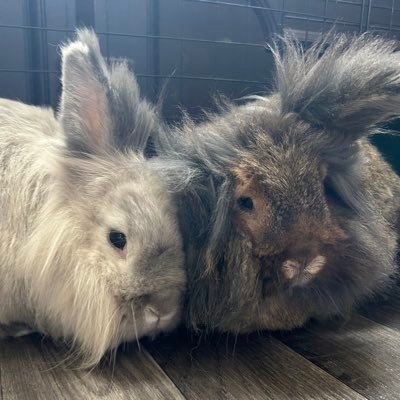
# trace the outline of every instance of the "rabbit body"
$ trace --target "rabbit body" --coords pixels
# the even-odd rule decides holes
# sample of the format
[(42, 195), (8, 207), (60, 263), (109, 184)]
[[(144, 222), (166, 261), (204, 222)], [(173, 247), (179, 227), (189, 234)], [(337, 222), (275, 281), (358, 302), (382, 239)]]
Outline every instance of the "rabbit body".
[(0, 206), (2, 213), (0, 224), (0, 333), (18, 335), (27, 330), (39, 331), (70, 343), (83, 359), (84, 366), (94, 366), (108, 350), (116, 348), (119, 343), (173, 328), (180, 320), (181, 300), (185, 287), (186, 275), (184, 270), (181, 237), (178, 230), (176, 210), (167, 188), (142, 153), (156, 119), (150, 106), (138, 98), (137, 83), (123, 62), (108, 67), (102, 59), (96, 37), (90, 30), (80, 30), (76, 41), (63, 47), (63, 91), (59, 117), (55, 117), (50, 109), (30, 106), (8, 100), (0, 100), (0, 175), (1, 189)]
[(16, 274), (16, 260), (20, 257), (21, 245), (27, 242), (29, 235), (28, 227), (32, 226), (40, 210), (48, 195), (48, 188), (49, 154), (51, 160), (54, 155), (54, 149), (62, 145), (61, 137), (57, 135), (60, 129), (52, 110), (48, 109), (30, 106), (9, 100), (0, 99), (0, 125), (1, 129), (0, 140), (1, 180), (1, 208), (2, 212), (0, 230), (0, 251), (3, 256), (0, 265), (2, 278), (0, 285), (0, 296), (2, 300), (0, 319), (4, 325), (15, 322), (19, 318), (32, 326), (34, 325), (34, 317), (27, 307), (28, 301), (28, 293), (21, 285), (23, 274), (18, 278)]
[(171, 187), (176, 187), (176, 195), (188, 266), (188, 289), (186, 322), (190, 326), (240, 333), (263, 329), (290, 329), (304, 325), (311, 318), (324, 319), (347, 315), (357, 304), (387, 288), (396, 272), (396, 257), (399, 237), (400, 205), (400, 179), (368, 140), (368, 135), (376, 131), (379, 125), (398, 115), (400, 108), (400, 56), (396, 42), (365, 36), (354, 38), (338, 35), (331, 38), (329, 47), (323, 40), (304, 52), (296, 40), (288, 36), (283, 39), (284, 55), (272, 47), (277, 68), (276, 90), (267, 97), (255, 96), (244, 105), (224, 104), (220, 113), (209, 115), (207, 121), (197, 124), (186, 118), (180, 127), (174, 128), (159, 138), (158, 151), (162, 158), (172, 161), (180, 160), (186, 163), (178, 172), (168, 172)]

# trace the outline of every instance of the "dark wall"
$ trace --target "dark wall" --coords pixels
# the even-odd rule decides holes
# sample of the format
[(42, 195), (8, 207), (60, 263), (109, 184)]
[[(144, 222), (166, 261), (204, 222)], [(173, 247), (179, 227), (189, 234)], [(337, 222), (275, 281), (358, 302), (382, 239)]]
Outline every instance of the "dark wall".
[[(144, 94), (154, 101), (158, 101), (163, 86), (167, 83), (163, 104), (165, 117), (170, 120), (176, 120), (181, 116), (180, 107), (184, 107), (194, 116), (199, 115), (202, 108), (213, 108), (212, 95), (219, 91), (231, 98), (239, 98), (248, 94), (261, 94), (270, 88), (273, 66), (271, 56), (264, 46), (274, 33), (281, 32), (283, 28), (291, 28), (304, 41), (311, 41), (319, 32), (329, 30), (335, 23), (335, 29), (356, 32), (375, 30), (385, 35), (400, 36), (400, 0), (95, 0), (0, 0), (0, 96), (16, 99), (29, 103), (57, 106), (60, 88), (59, 81), (59, 44), (72, 35), (75, 26), (92, 25), (99, 34), (102, 50), (107, 57), (122, 57), (130, 59)], [(400, 141), (395, 136), (377, 138), (377, 143), (400, 171)], [(394, 124), (394, 128), (400, 128), (399, 124)]]

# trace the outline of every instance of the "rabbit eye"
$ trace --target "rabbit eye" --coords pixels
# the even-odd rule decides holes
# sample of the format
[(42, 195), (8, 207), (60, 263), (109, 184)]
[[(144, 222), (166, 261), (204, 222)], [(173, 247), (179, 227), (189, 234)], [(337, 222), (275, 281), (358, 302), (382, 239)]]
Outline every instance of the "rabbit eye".
[(124, 233), (114, 230), (110, 230), (109, 235), (109, 240), (112, 245), (116, 248), (120, 250), (122, 250), (125, 248), (126, 244), (126, 237)]
[(237, 203), (239, 207), (239, 208), (245, 211), (249, 211), (253, 210), (254, 206), (253, 201), (250, 197), (240, 197), (237, 199)]

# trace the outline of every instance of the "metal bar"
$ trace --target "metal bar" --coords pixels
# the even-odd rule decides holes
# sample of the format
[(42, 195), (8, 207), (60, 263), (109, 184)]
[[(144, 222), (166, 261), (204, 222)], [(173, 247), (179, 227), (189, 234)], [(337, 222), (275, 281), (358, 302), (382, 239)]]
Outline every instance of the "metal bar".
[(71, 29), (54, 28), (28, 25), (16, 25), (4, 24), (0, 24), (0, 28), (20, 29), (24, 29), (41, 31), (42, 30), (58, 32), (72, 33), (75, 31)]
[[(23, 32), (24, 40), (24, 62), (25, 66), (30, 63), (31, 51), (31, 36), (29, 31)], [(26, 101), (33, 102), (33, 91), (32, 93), (33, 85), (31, 79), (25, 79), (24, 81), (25, 91), (29, 97), (29, 101), (27, 97)], [(30, 9), (28, 0), (25, 0), (22, 4), (22, 13), (24, 22), (29, 21)]]
[(14, 73), (12, 72), (19, 73), (43, 73), (45, 74), (49, 73), (54, 74), (59, 74), (59, 71), (42, 70), (28, 69), (0, 69), (0, 74), (1, 72), (10, 73)]
[[(360, 3), (359, 2), (355, 2), (347, 0), (329, 0), (327, 1), (332, 2), (340, 4), (358, 5), (360, 5)], [(392, 7), (381, 5), (375, 5), (371, 8), (379, 9), (390, 10), (391, 8)]]
[(329, 1), (330, 0), (325, 0), (324, 9), (324, 13), (323, 26), (323, 30), (325, 30), (326, 20), (327, 16), (327, 12)]
[[(231, 3), (227, 1), (209, 0), (184, 0), (190, 2), (209, 3), (230, 6), (242, 6), (247, 7), (247, 5), (235, 3)], [(360, 2), (348, 0), (328, 0), (328, 2), (338, 4), (353, 5), (360, 6), (361, 4)], [(389, 10), (392, 8), (389, 6), (379, 5), (375, 5), (371, 8)], [(264, 9), (272, 11), (276, 11), (280, 12), (285, 10), (279, 9), (274, 9), (269, 7), (265, 7)], [(255, 8), (258, 6), (250, 6), (250, 8)], [(396, 9), (395, 11), (400, 11), (400, 9)], [(297, 12), (295, 13), (299, 13), (301, 12)]]
[[(41, 43), (42, 67), (48, 67), (48, 38), (46, 30), (42, 30), (40, 40), (41, 38)], [(43, 78), (43, 100), (46, 104), (50, 104), (50, 88), (49, 75), (45, 75)], [(43, 28), (47, 26), (47, 19), (46, 0), (40, 0), (40, 24)]]
[[(33, 30), (29, 35), (29, 51), (30, 49), (29, 66), (29, 70), (43, 70), (42, 50), (42, 42), (40, 39), (41, 30)], [(44, 104), (44, 86), (43, 82), (46, 76), (41, 76), (37, 79), (31, 79), (31, 97), (30, 101), (34, 104)], [(40, 18), (40, 0), (30, 0), (28, 3), (28, 21), (30, 25), (41, 27)]]
[[(217, 40), (197, 39), (193, 38), (179, 37), (165, 36), (157, 35), (139, 34), (135, 34), (115, 32), (109, 32), (95, 31), (98, 35), (121, 36), (126, 37), (141, 38), (148, 39), (161, 40), (182, 41), (187, 42), (208, 43), (212, 44), (216, 43), (220, 44), (244, 46), (260, 47), (264, 47), (264, 44), (231, 41)], [(14, 25), (0, 24), (0, 28), (30, 29), (35, 30), (45, 30), (50, 31), (70, 33), (74, 33), (76, 31), (69, 29), (51, 28), (47, 28), (31, 26)]]
[(328, 0), (328, 2), (332, 2), (337, 4), (341, 4), (356, 5), (360, 5), (360, 2), (347, 0)]
[[(182, 74), (183, 72), (183, 43), (185, 43), (181, 41), (180, 43), (179, 41), (179, 73)], [(179, 85), (178, 86), (179, 99), (183, 99), (183, 80), (178, 80)], [(182, 32), (182, 24), (180, 27), (180, 32)]]
[[(307, 19), (300, 17), (289, 15), (287, 15), (286, 18), (289, 19), (305, 21), (306, 20), (314, 22), (323, 22), (323, 18), (322, 17), (318, 19), (316, 18), (309, 18)], [(351, 26), (358, 26), (358, 23), (352, 22), (346, 22), (332, 19), (332, 21), (330, 21), (336, 25)]]
[[(369, 27), (371, 29), (373, 29), (385, 31), (389, 31), (389, 28), (387, 26), (383, 26), (376, 24), (370, 24)], [(394, 26), (393, 24), (390, 30), (391, 31), (400, 31), (400, 26)]]
[[(147, 47), (148, 55), (148, 70), (151, 70), (156, 77), (153, 82), (153, 86), (151, 91), (154, 95), (154, 100), (159, 98), (160, 92), (160, 81), (158, 77), (160, 73), (160, 48), (159, 39), (153, 39)], [(159, 36), (159, 0), (150, 0), (148, 3), (148, 33), (155, 36)]]
[[(143, 74), (134, 74), (139, 78), (158, 78), (165, 79), (188, 80), (192, 79), (195, 80), (213, 81), (220, 82), (243, 83), (257, 84), (261, 84), (265, 85), (268, 81), (261, 81), (245, 80), (225, 78), (201, 76), (182, 75), (178, 76), (165, 75)], [(24, 69), (20, 70), (10, 69), (0, 69), (0, 73), (32, 73), (55, 74), (59, 74), (59, 71), (45, 70), (36, 70)]]
[(362, 33), (363, 31), (364, 12), (365, 8), (365, 4), (366, 0), (362, 0), (361, 7), (360, 21), (359, 28), (359, 32)]
[(393, 22), (393, 18), (395, 10), (394, 8), (395, 0), (392, 0), (391, 14), (390, 17), (389, 26), (389, 30), (393, 29), (392, 28)]
[(283, 32), (284, 27), (284, 23), (286, 15), (285, 6), (286, 1), (284, 0), (283, 0), (282, 7), (283, 11), (282, 9), (281, 16), (281, 32)]
[[(247, 8), (258, 10), (270, 11), (275, 12), (280, 12), (284, 11), (291, 14), (291, 15), (302, 16), (306, 19), (307, 17), (314, 18), (324, 18), (318, 15), (300, 12), (294, 11), (283, 10), (279, 8), (266, 7), (243, 4), (233, 3), (227, 1), (217, 0), (184, 0), (190, 2), (194, 2), (208, 4), (219, 5), (232, 7)], [(328, 18), (334, 21), (334, 18)]]
[(369, 29), (371, 13), (372, 5), (372, 0), (369, 0), (368, 11), (366, 25), (366, 30), (368, 31)]
[[(392, 8), (391, 6), (375, 5), (373, 5), (372, 8), (373, 9), (391, 10)], [(400, 11), (400, 9), (394, 9), (394, 11)], [(329, 0), (331, 1), (333, 0)]]
[[(107, 0), (103, 0), (105, 1), (105, 22), (106, 32), (110, 31), (109, 30), (110, 23), (109, 18), (109, 4), (110, 4)], [(106, 48), (106, 56), (108, 60), (110, 57), (110, 39), (109, 41), (110, 35), (108, 34), (109, 33), (105, 34)]]

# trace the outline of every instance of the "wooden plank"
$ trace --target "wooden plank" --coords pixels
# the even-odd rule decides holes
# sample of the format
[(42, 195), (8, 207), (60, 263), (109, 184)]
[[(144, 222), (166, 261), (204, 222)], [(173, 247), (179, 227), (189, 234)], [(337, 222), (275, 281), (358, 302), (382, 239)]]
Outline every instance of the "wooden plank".
[(337, 329), (324, 329), (315, 325), (305, 330), (278, 335), (279, 339), (296, 351), (353, 389), (369, 399), (400, 399), (400, 333), (361, 316), (354, 316), (347, 324)]
[(0, 368), (2, 400), (17, 400), (92, 399), (135, 399), (140, 400), (167, 399), (185, 399), (179, 391), (146, 350), (138, 351), (132, 350), (125, 352), (119, 352), (114, 368), (108, 365), (89, 371), (73, 369), (69, 367), (56, 366), (60, 360), (60, 355), (49, 340), (42, 344), (40, 338), (34, 336), (17, 339), (6, 340), (0, 343)]
[(367, 304), (361, 308), (360, 313), (364, 316), (368, 318), (381, 324), (396, 330), (400, 331), (400, 288), (396, 287), (384, 297), (381, 296), (377, 301)]
[(211, 338), (196, 346), (196, 340), (191, 340), (186, 332), (181, 332), (167, 341), (158, 340), (147, 345), (150, 352), (185, 396), (189, 399), (205, 399), (209, 400), (228, 399), (280, 399), (353, 399), (362, 399), (364, 398), (272, 337), (261, 337), (257, 335), (246, 338), (242, 337), (237, 340), (234, 350), (225, 344), (223, 336)]

